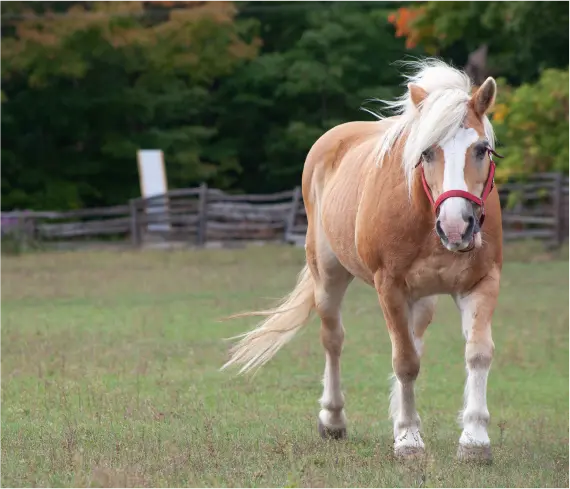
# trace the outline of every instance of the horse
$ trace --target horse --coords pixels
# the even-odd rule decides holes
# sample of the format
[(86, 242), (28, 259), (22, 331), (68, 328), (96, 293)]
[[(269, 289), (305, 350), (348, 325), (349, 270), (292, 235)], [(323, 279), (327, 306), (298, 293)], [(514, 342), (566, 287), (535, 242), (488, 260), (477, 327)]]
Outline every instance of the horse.
[(355, 277), (375, 287), (391, 341), (393, 374), (389, 413), (393, 423), (393, 450), (396, 458), (417, 458), (425, 453), (419, 416), (416, 410), (414, 387), (420, 368), (424, 334), (433, 317), (438, 295), (451, 295), (461, 314), (461, 326), (466, 341), (465, 352), (466, 379), (463, 408), (459, 415), (462, 428), (457, 451), (458, 460), (492, 461), (491, 447), (487, 429), (490, 418), (486, 398), (488, 376), (494, 353), (491, 322), (498, 298), (502, 263), (502, 225), (500, 201), (494, 182), (495, 137), (488, 115), (494, 103), (498, 86), (491, 76), (480, 87), (473, 87), (467, 74), (435, 58), (411, 61), (411, 72), (405, 75), (406, 93), (393, 101), (383, 101), (393, 115), (378, 114), (375, 121), (352, 121), (332, 128), (316, 141), (306, 157), (302, 178), (302, 192), (308, 223), (305, 248), (306, 264), (299, 275), (295, 289), (273, 308), (240, 315), (260, 315), (265, 318), (255, 329), (236, 338), (240, 339), (230, 350), (230, 358), (221, 369), (241, 364), (240, 374), (261, 367), (306, 324), (313, 310), (321, 319), (320, 338), (325, 353), (324, 384), (317, 429), (323, 438), (339, 439), (348, 436), (341, 380), (340, 361), (345, 331), (341, 318), (341, 303), (349, 285)]

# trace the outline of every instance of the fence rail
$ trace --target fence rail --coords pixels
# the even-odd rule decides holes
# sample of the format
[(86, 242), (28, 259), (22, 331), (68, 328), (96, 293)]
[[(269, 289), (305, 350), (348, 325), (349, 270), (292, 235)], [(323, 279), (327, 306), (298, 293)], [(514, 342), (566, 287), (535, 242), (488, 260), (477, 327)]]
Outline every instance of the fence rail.
[[(177, 189), (156, 197), (132, 199), (127, 205), (67, 211), (18, 211), (2, 213), (2, 235), (13, 233), (22, 239), (53, 243), (65, 241), (72, 243), (106, 241), (129, 243), (137, 248), (151, 243), (180, 243), (188, 245), (203, 246), (212, 241), (225, 243), (239, 241), (281, 241), (297, 244), (304, 243), (307, 221), (300, 188), (267, 195), (240, 195), (230, 194), (204, 185), (196, 188)], [(548, 245), (560, 245), (568, 236), (568, 176), (553, 173), (534, 175), (531, 181), (499, 185), (499, 192), (503, 213), (504, 240), (511, 240), (532, 238), (544, 240)]]

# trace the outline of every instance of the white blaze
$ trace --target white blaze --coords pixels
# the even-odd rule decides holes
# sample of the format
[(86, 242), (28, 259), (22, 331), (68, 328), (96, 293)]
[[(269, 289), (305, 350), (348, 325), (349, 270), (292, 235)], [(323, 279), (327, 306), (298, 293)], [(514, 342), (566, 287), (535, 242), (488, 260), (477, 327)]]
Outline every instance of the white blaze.
[[(444, 154), (444, 166), (443, 193), (452, 190), (459, 190), (468, 191), (464, 173), (466, 154), (468, 148), (479, 139), (478, 133), (472, 128), (460, 128), (454, 136), (441, 146)], [(463, 220), (462, 212), (466, 207), (466, 203), (465, 199), (458, 197), (451, 197), (443, 202), (440, 209), (440, 218), (442, 221), (448, 219), (459, 219)]]

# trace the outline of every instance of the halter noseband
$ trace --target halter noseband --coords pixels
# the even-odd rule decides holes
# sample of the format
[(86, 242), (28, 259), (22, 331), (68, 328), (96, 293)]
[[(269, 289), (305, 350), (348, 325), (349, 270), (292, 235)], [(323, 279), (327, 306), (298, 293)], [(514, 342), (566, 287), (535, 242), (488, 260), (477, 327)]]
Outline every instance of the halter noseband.
[(479, 220), (479, 228), (481, 228), (485, 219), (485, 210), (484, 203), (494, 187), (494, 178), (496, 165), (492, 157), (494, 155), (499, 158), (504, 158), (489, 147), (487, 150), (490, 158), (490, 165), (489, 172), (481, 197), (475, 195), (463, 190), (451, 190), (444, 192), (434, 201), (431, 191), (427, 182), (421, 158), (415, 167), (420, 166), (421, 172), (422, 184), (427, 197), (432, 205), (436, 218), (439, 214), (440, 208), (444, 201), (453, 197), (458, 197), (466, 199), (474, 203), (480, 207), (481, 213)]

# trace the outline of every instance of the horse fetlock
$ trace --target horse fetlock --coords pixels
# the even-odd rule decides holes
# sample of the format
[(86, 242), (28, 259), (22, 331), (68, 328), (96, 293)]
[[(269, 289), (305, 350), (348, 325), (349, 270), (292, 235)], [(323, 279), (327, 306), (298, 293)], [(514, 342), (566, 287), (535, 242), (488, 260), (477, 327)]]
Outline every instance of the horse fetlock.
[(462, 420), (464, 426), (473, 425), (487, 427), (490, 420), (490, 414), (486, 407), (478, 410), (472, 409), (465, 410), (462, 414)]
[(344, 396), (341, 391), (337, 396), (329, 398), (323, 397), (320, 402), (322, 409), (329, 411), (334, 413), (343, 411), (344, 406), (345, 402)]
[(398, 433), (403, 433), (407, 431), (419, 431), (421, 427), (421, 421), (419, 415), (415, 412), (409, 419), (405, 419), (401, 418), (394, 420), (394, 432), (396, 437)]

